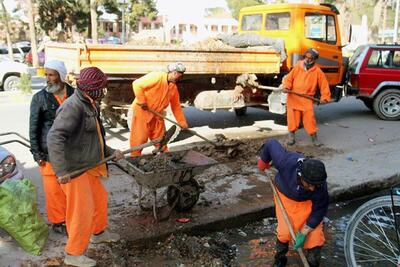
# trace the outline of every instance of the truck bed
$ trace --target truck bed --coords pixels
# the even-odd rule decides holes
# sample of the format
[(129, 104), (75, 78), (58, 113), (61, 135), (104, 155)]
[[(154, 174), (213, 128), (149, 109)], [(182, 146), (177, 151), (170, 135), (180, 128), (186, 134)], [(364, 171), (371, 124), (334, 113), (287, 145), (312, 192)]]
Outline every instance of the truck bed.
[(109, 75), (115, 76), (122, 75), (122, 76), (143, 74), (157, 70), (165, 70), (167, 64), (173, 62), (181, 62), (187, 66), (187, 70), (185, 74), (193, 74), (197, 75), (206, 74), (240, 74), (244, 73), (267, 74), (279, 73), (280, 69), (280, 55), (273, 48), (237, 48), (218, 50), (197, 50), (185, 48), (152, 46), (107, 45), (101, 44), (87, 44), (50, 43), (46, 45), (46, 60), (50, 60), (55, 59), (64, 61), (70, 73), (79, 73), (80, 69), (90, 66), (96, 66)]

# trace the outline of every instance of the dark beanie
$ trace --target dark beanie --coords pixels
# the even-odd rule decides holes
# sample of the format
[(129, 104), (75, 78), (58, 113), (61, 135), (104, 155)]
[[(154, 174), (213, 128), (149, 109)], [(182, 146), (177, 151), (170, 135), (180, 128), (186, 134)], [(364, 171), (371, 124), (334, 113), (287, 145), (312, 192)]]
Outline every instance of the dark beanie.
[(317, 60), (319, 57), (319, 53), (316, 49), (312, 48), (311, 48), (307, 49), (307, 50), (305, 54), (309, 53), (313, 56), (314, 60)]
[(307, 182), (310, 184), (315, 185), (320, 185), (326, 182), (327, 177), (327, 173), (326, 172), (325, 167), (322, 161), (315, 159), (305, 159), (302, 165), (302, 178)]

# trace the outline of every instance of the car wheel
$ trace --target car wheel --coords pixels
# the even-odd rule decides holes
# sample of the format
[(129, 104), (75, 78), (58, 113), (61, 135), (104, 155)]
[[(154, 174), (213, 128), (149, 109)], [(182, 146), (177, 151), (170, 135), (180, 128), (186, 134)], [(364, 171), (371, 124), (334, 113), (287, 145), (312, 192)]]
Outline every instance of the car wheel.
[(400, 90), (398, 89), (387, 89), (383, 91), (375, 98), (373, 105), (373, 108), (375, 112), (380, 119), (387, 120), (392, 120), (390, 121), (399, 120), (400, 118)]
[(5, 79), (3, 86), (4, 91), (14, 91), (18, 90), (18, 86), (20, 82), (20, 77), (16, 76), (10, 76)]
[(362, 101), (366, 107), (372, 111), (373, 111), (373, 103), (374, 103), (373, 99), (367, 98), (361, 98)]

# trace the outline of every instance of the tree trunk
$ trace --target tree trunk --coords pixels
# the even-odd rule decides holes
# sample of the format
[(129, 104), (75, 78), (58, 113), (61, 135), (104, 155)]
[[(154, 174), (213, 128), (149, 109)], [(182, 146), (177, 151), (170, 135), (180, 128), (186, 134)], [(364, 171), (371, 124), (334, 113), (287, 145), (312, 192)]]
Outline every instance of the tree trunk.
[(4, 12), (3, 17), (6, 30), (6, 36), (7, 40), (8, 50), (9, 57), (11, 61), (14, 61), (13, 54), (12, 43), (11, 41), (9, 20), (8, 18), (8, 14), (4, 4), (4, 1), (2, 0), (0, 0), (3, 11)]
[(98, 35), (97, 26), (98, 25), (97, 20), (97, 1), (95, 0), (90, 0), (90, 5), (91, 23), (91, 35), (92, 41), (93, 43), (97, 43), (98, 39)]
[(32, 64), (33, 66), (34, 67), (36, 68), (39, 67), (39, 62), (37, 49), (36, 34), (34, 20), (34, 12), (32, 0), (29, 0), (27, 1), (28, 5), (28, 14), (29, 26), (29, 30), (31, 42)]

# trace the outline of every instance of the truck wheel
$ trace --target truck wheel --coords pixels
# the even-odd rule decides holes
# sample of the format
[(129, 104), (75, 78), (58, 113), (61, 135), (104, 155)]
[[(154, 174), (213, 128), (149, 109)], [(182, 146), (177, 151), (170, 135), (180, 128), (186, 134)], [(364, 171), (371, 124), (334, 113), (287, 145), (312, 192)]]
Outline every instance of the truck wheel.
[(362, 101), (366, 107), (372, 111), (373, 111), (373, 103), (374, 103), (373, 99), (367, 98), (361, 98)]
[(242, 116), (246, 115), (247, 111), (247, 107), (244, 107), (240, 108), (234, 109), (236, 116)]
[(20, 82), (20, 77), (16, 76), (10, 76), (5, 79), (3, 86), (4, 91), (14, 91), (18, 90), (18, 86)]
[(373, 105), (373, 108), (378, 117), (383, 120), (388, 120), (392, 121), (400, 119), (400, 90), (398, 89), (387, 89), (383, 91), (375, 98)]

